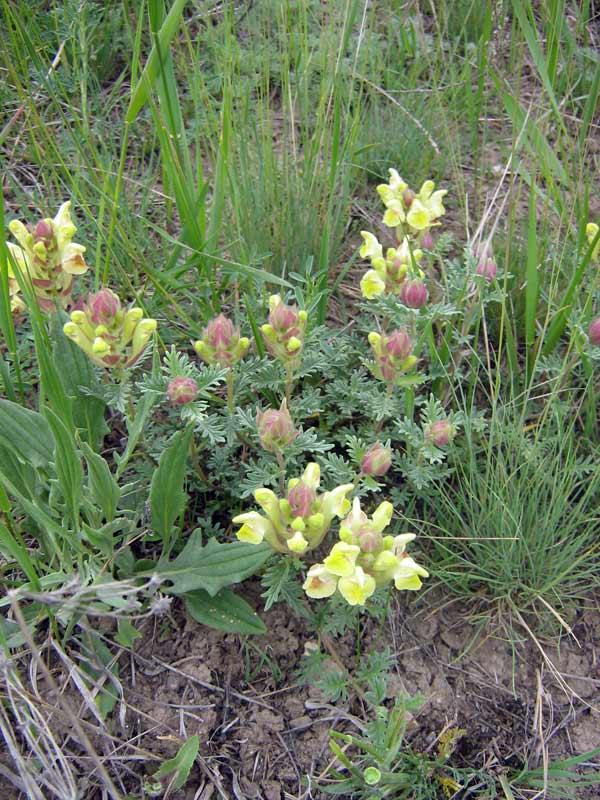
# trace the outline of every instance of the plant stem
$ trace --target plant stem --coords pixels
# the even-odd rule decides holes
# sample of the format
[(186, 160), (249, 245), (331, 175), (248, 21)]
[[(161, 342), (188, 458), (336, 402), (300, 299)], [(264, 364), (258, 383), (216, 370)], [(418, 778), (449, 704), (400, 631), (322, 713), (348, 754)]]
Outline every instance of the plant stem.
[(234, 373), (233, 368), (230, 368), (227, 373), (227, 402), (228, 412), (231, 417), (233, 416), (235, 407), (234, 402)]

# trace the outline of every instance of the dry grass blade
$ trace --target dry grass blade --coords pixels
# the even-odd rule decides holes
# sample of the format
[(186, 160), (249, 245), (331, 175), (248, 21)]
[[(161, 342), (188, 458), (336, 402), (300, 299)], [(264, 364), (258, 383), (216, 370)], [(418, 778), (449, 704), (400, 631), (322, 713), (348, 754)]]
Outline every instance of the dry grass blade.
[[(26, 691), (17, 672), (13, 661), (5, 659), (2, 665), (2, 674), (8, 703), (0, 705), (0, 727), (9, 752), (18, 770), (24, 791), (31, 800), (43, 800), (50, 794), (62, 800), (75, 800), (79, 797), (76, 778), (71, 765), (51, 730), (48, 719), (41, 711), (41, 704)], [(10, 707), (10, 713), (7, 711), (6, 704)]]

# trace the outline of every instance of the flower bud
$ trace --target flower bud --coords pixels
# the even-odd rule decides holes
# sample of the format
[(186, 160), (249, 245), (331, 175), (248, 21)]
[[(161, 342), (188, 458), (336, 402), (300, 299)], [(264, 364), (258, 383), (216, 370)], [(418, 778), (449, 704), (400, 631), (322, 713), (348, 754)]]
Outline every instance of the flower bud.
[(316, 491), (302, 481), (298, 482), (288, 493), (287, 499), (289, 503), (291, 512), (293, 517), (307, 517), (311, 515), (312, 506), (316, 499)]
[(394, 331), (385, 339), (385, 349), (389, 355), (399, 359), (405, 359), (412, 353), (412, 343), (405, 327)]
[(281, 334), (289, 333), (291, 329), (298, 325), (299, 320), (297, 306), (288, 306), (281, 302), (272, 305), (269, 315), (269, 323), (276, 333)]
[(589, 339), (592, 345), (600, 346), (600, 316), (590, 323), (589, 330)]
[(402, 194), (402, 199), (404, 204), (407, 209), (411, 206), (416, 196), (415, 192), (409, 188), (406, 188)]
[(286, 400), (284, 399), (279, 410), (268, 409), (264, 412), (257, 410), (256, 423), (259, 437), (262, 447), (269, 452), (274, 452), (281, 451), (286, 447), (299, 435), (299, 431), (295, 430), (291, 416), (287, 408)]
[(363, 775), (364, 780), (367, 785), (376, 785), (381, 780), (382, 774), (378, 768), (372, 766), (365, 769)]
[(430, 251), (434, 249), (435, 245), (435, 240), (433, 236), (429, 230), (425, 230), (421, 236), (420, 243), (422, 248)]
[(491, 258), (481, 258), (476, 269), (476, 274), (485, 278), (490, 282), (496, 279), (497, 271), (497, 263)]
[(49, 241), (53, 238), (54, 234), (52, 223), (48, 220), (42, 220), (35, 225), (34, 234), (36, 240), (44, 240)]
[(209, 322), (205, 330), (204, 335), (206, 342), (217, 351), (220, 349), (227, 349), (231, 343), (231, 341), (235, 335), (235, 328), (231, 320), (227, 318), (224, 314), (221, 314)]
[(391, 459), (392, 453), (390, 447), (384, 447), (381, 443), (377, 442), (366, 451), (361, 463), (361, 470), (364, 475), (375, 477), (380, 477), (386, 474), (391, 466)]
[(106, 324), (108, 325), (112, 323), (121, 309), (120, 301), (117, 295), (108, 288), (103, 288), (94, 294), (90, 294), (87, 301), (87, 306), (89, 310), (89, 317), (91, 322), (95, 325)]
[(380, 533), (368, 527), (361, 532), (358, 538), (358, 544), (362, 552), (367, 553), (372, 553), (381, 549), (382, 545), (382, 537)]
[(194, 401), (197, 397), (198, 387), (196, 381), (188, 377), (175, 377), (169, 384), (167, 388), (167, 395), (170, 402), (174, 405), (185, 405)]
[(425, 440), (440, 448), (449, 444), (454, 438), (456, 434), (455, 426), (451, 424), (448, 420), (439, 420), (428, 425), (425, 432)]
[(402, 284), (400, 296), (402, 301), (407, 307), (417, 309), (422, 307), (427, 302), (428, 296), (427, 288), (423, 281), (418, 278), (413, 280), (407, 280)]

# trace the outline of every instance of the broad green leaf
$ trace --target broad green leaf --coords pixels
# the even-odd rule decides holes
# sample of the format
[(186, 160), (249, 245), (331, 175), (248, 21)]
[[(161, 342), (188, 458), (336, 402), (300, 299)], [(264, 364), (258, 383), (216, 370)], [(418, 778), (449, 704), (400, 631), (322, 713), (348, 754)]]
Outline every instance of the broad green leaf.
[(2, 399), (0, 403), (0, 442), (6, 446), (19, 460), (26, 462), (37, 468), (47, 468), (49, 463), (53, 460), (54, 442), (51, 429), (44, 417), (40, 414), (10, 401)]
[(187, 593), (184, 597), (187, 609), (193, 619), (207, 626), (228, 632), (247, 634), (266, 634), (266, 626), (251, 606), (243, 599), (228, 589), (222, 589), (213, 598), (204, 589)]
[(101, 510), (105, 519), (110, 523), (114, 518), (120, 496), (120, 489), (104, 458), (94, 452), (87, 443), (82, 442), (81, 446), (87, 465), (89, 489), (93, 500)]
[(194, 531), (183, 550), (172, 562), (160, 566), (151, 574), (157, 574), (162, 580), (173, 582), (168, 591), (177, 595), (196, 590), (201, 588), (214, 597), (223, 587), (240, 582), (256, 573), (272, 554), (271, 548), (264, 544), (256, 545), (241, 542), (221, 543), (211, 538), (206, 546), (202, 546), (201, 531)]
[(116, 642), (126, 648), (132, 648), (135, 640), (141, 637), (142, 633), (134, 627), (130, 621), (125, 618), (118, 620), (118, 632), (115, 637)]
[(108, 431), (104, 417), (106, 405), (100, 398), (81, 390), (97, 388), (98, 383), (93, 365), (83, 350), (65, 336), (62, 329), (66, 316), (55, 314), (52, 319), (53, 360), (68, 396), (74, 400), (72, 410), (74, 426), (80, 431), (82, 437), (94, 450), (98, 450), (102, 440)]
[(166, 541), (169, 537), (171, 529), (175, 521), (184, 510), (187, 500), (187, 496), (183, 489), (183, 485), (186, 472), (186, 461), (194, 428), (190, 427), (175, 436), (169, 446), (161, 455), (158, 466), (153, 475), (150, 492), (151, 525)]
[(153, 778), (161, 778), (176, 773), (172, 785), (173, 790), (177, 790), (183, 787), (187, 780), (192, 767), (199, 751), (199, 738), (196, 733), (186, 741), (179, 749), (175, 757), (164, 762), (154, 775)]
[(70, 431), (62, 420), (50, 408), (44, 408), (44, 414), (53, 432), (55, 441), (54, 462), (59, 485), (66, 505), (70, 512), (74, 527), (79, 528), (80, 505), (83, 483), (83, 469), (80, 456), (76, 448), (74, 439)]

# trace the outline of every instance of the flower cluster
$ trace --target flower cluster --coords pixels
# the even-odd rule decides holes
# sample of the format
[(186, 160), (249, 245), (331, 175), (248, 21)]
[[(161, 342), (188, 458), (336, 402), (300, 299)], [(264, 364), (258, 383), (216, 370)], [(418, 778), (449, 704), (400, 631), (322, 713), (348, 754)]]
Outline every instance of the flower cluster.
[(308, 596), (314, 598), (326, 598), (338, 591), (350, 605), (363, 605), (376, 589), (393, 581), (398, 590), (415, 590), (421, 587), (421, 577), (427, 577), (429, 573), (405, 552), (406, 545), (415, 538), (415, 534), (404, 534), (397, 536), (383, 536), (384, 529), (389, 525), (393, 512), (393, 506), (388, 502), (381, 503), (370, 518), (361, 510), (360, 500), (356, 498), (350, 513), (341, 523), (338, 541), (323, 562), (313, 565), (309, 570), (303, 588)]
[(271, 354), (285, 363), (293, 362), (300, 354), (303, 344), (307, 321), (307, 313), (303, 310), (298, 310), (295, 305), (286, 305), (279, 295), (272, 295), (269, 299), (270, 311), (267, 324), (262, 325), (261, 330), (266, 346)]
[(363, 244), (360, 250), (361, 257), (371, 260), (372, 269), (367, 271), (361, 281), (361, 290), (364, 298), (371, 299), (385, 293), (398, 295), (402, 303), (410, 308), (419, 309), (428, 301), (428, 291), (423, 279), (424, 275), (419, 265), (423, 257), (423, 248), (430, 251), (434, 243), (430, 229), (439, 224), (438, 219), (446, 212), (441, 201), (447, 190), (434, 191), (435, 186), (432, 181), (426, 181), (417, 195), (403, 180), (395, 169), (390, 169), (390, 182), (376, 187), (386, 209), (383, 219), (384, 225), (395, 229), (398, 247), (388, 248), (384, 257), (382, 245), (372, 233), (362, 230)]
[(446, 194), (447, 190), (434, 191), (436, 185), (430, 180), (424, 182), (418, 194), (409, 188), (395, 169), (389, 169), (390, 180), (388, 184), (381, 184), (376, 188), (386, 208), (382, 223), (389, 227), (400, 228), (399, 233), (403, 236), (409, 233), (419, 235), (438, 224), (437, 220), (446, 212), (441, 200)]
[[(34, 226), (26, 226), (22, 221), (14, 220), (9, 223), (9, 228), (19, 244), (8, 243), (9, 250), (20, 271), (29, 277), (42, 311), (53, 312), (59, 304), (65, 309), (70, 303), (75, 276), (83, 274), (89, 269), (83, 258), (85, 247), (72, 241), (77, 230), (70, 217), (70, 201), (63, 203), (54, 219), (43, 219)], [(9, 289), (11, 296), (11, 308), (15, 313), (24, 309), (24, 303), (17, 296), (18, 291), (14, 273), (9, 263)]]
[(403, 374), (411, 370), (417, 362), (417, 358), (412, 354), (413, 344), (405, 328), (400, 328), (388, 334), (370, 333), (368, 338), (375, 356), (376, 362), (372, 368), (376, 377), (392, 385), (396, 383)]
[(309, 463), (301, 477), (292, 479), (288, 482), (286, 498), (280, 498), (271, 490), (263, 487), (256, 490), (254, 494), (256, 501), (265, 512), (265, 516), (255, 511), (240, 514), (233, 519), (234, 523), (242, 525), (237, 532), (237, 538), (242, 541), (258, 544), (265, 541), (277, 552), (301, 555), (307, 551), (315, 548), (321, 543), (329, 530), (334, 517), (342, 517), (351, 508), (346, 496), (353, 488), (352, 484), (341, 485), (332, 490), (321, 494), (317, 492), (320, 482), (320, 470), (317, 463)]
[[(370, 259), (373, 269), (366, 272), (360, 283), (362, 293), (365, 298), (370, 299), (385, 293), (400, 295), (401, 299), (405, 302), (402, 292), (406, 282), (407, 275), (416, 276), (415, 280), (421, 281), (423, 274), (418, 265), (423, 256), (423, 251), (419, 249), (411, 250), (408, 238), (404, 238), (398, 248), (388, 248), (384, 259), (382, 245), (372, 233), (361, 231), (364, 243), (360, 250), (361, 257)], [(425, 298), (419, 305), (423, 305), (427, 298), (427, 293), (425, 288)]]
[(70, 314), (70, 321), (64, 325), (64, 334), (82, 348), (94, 363), (100, 366), (119, 369), (132, 366), (141, 355), (157, 327), (156, 319), (143, 318), (143, 310), (135, 307), (124, 310), (116, 294), (106, 287), (95, 293), (90, 294), (85, 302)]
[(232, 368), (239, 362), (249, 348), (249, 339), (245, 337), (240, 337), (240, 330), (234, 326), (233, 322), (221, 313), (219, 316), (209, 322), (207, 326), (203, 331), (203, 338), (194, 343), (195, 350), (202, 359), (209, 364), (217, 364), (223, 367)]

